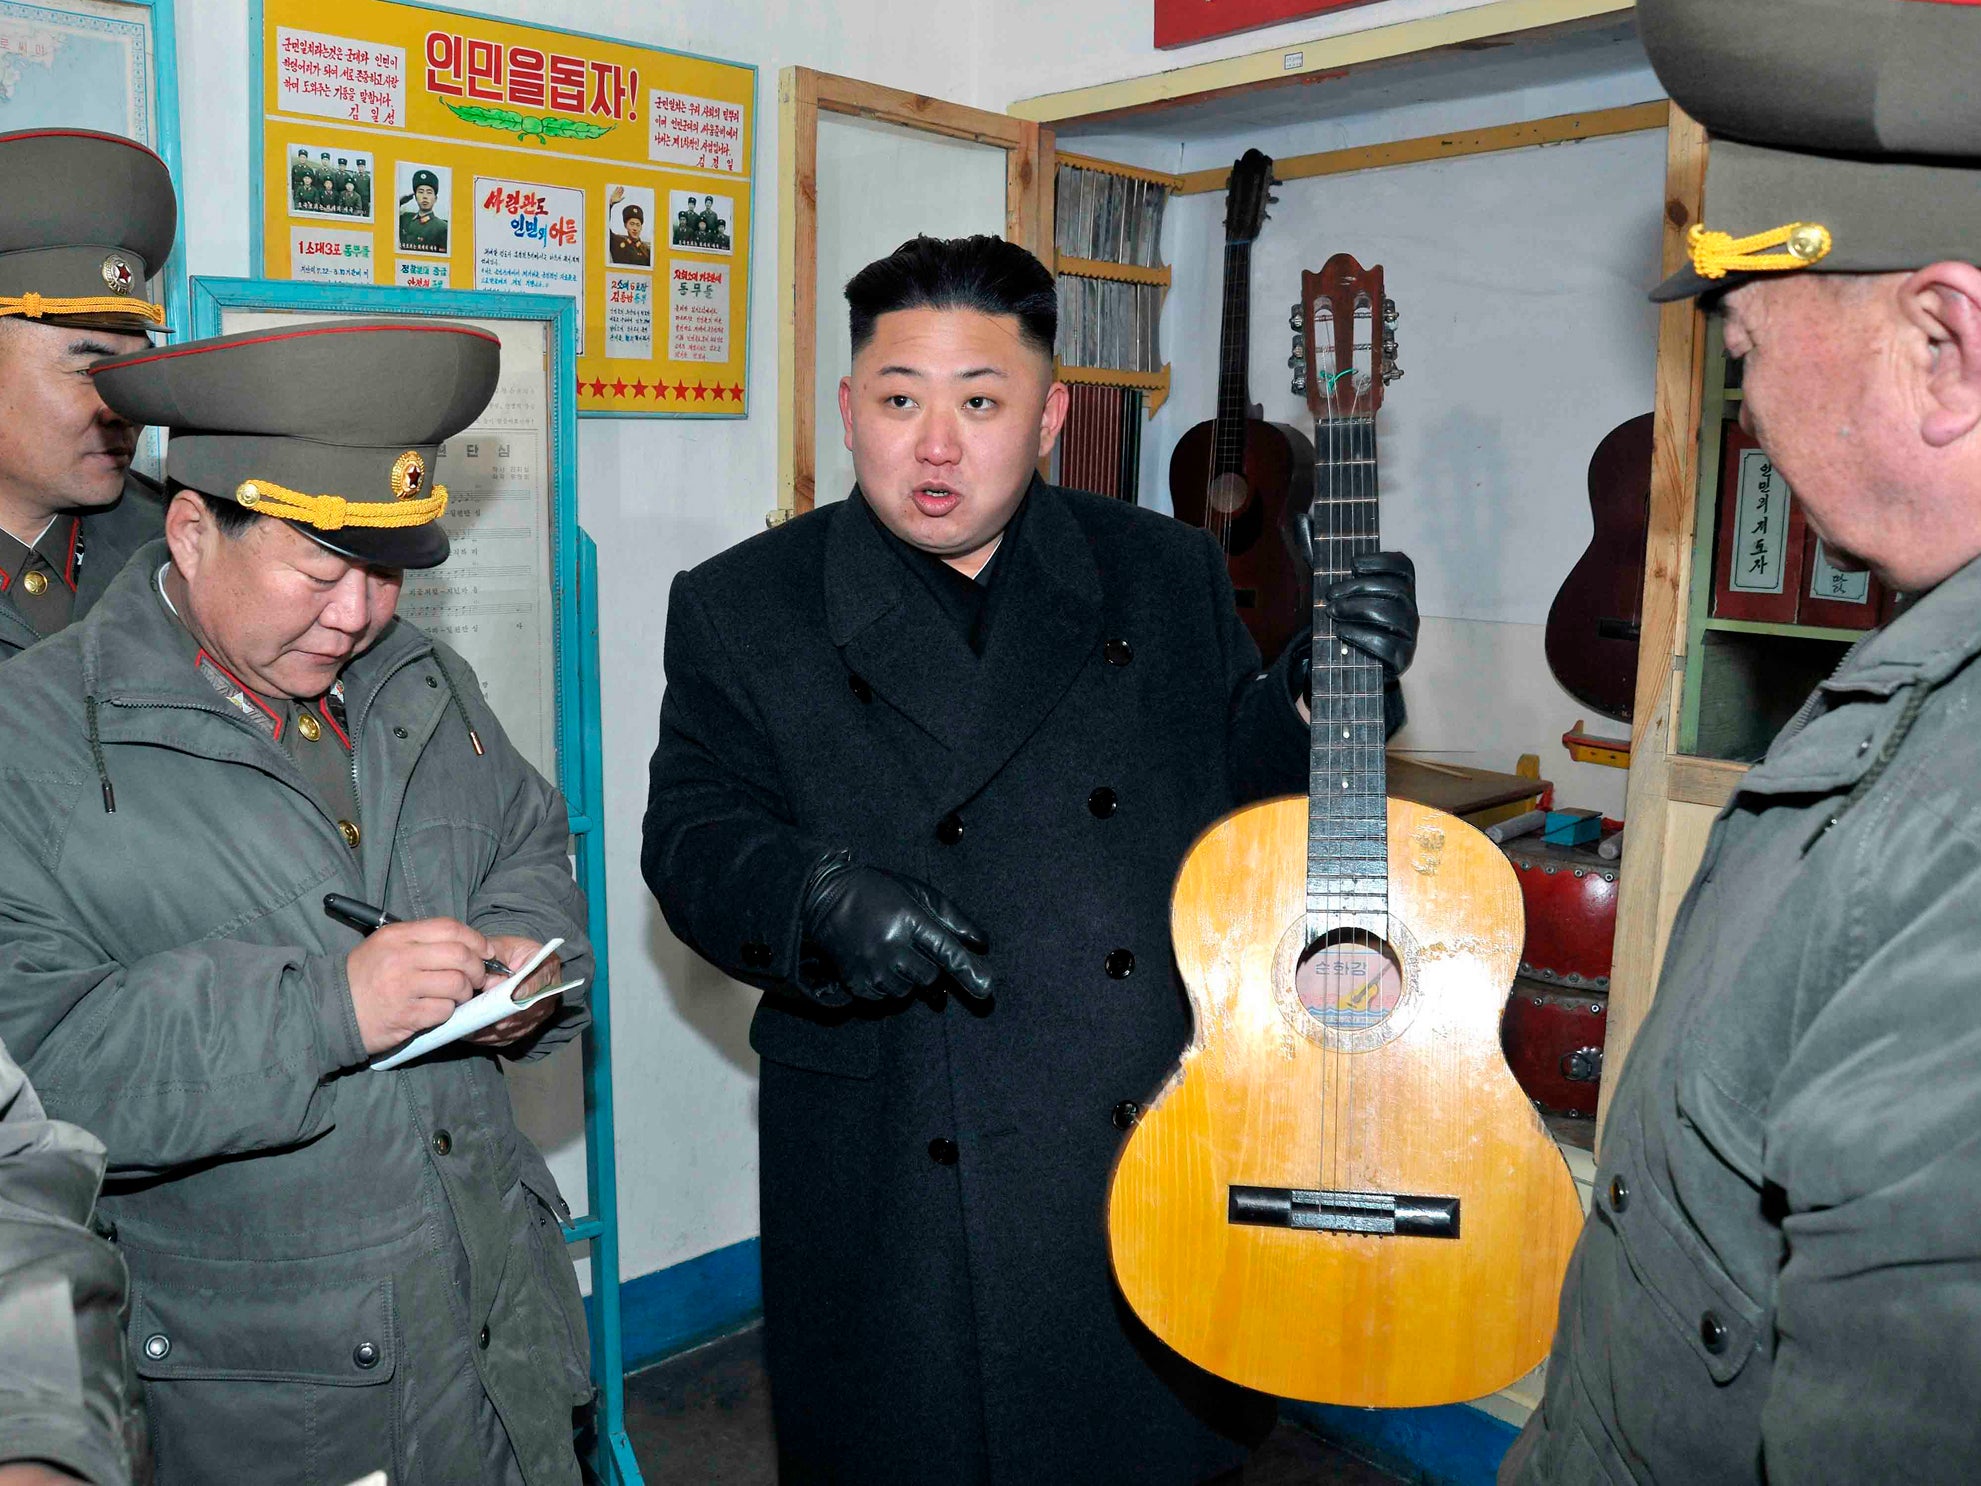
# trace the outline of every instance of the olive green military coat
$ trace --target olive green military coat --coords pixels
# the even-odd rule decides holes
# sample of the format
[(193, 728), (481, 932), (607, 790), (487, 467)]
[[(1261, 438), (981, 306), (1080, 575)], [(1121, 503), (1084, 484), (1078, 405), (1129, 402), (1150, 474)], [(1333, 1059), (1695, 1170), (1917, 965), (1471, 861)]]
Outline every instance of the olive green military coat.
[(46, 1118), (37, 1096), (5, 1048), (0, 1045), (0, 1464), (31, 1460), (54, 1463), (98, 1486), (130, 1486), (141, 1470), (143, 1430), (135, 1380), (127, 1366), (123, 1342), (126, 1292), (125, 1269), (114, 1248), (87, 1226), (105, 1168), (102, 1144), (77, 1127)]
[[(567, 973), (586, 974), (585, 904), (569, 869), (566, 805), (506, 739), (466, 664), (402, 621), (343, 672), (361, 808), (359, 848), (349, 847), (283, 750), (233, 711), (191, 664), (186, 638), (155, 593), (163, 542), (144, 548), (88, 617), (7, 664), (0, 720), (0, 1030), (55, 1115), (87, 1128), (108, 1146), (110, 1181), (100, 1204), (132, 1273), (129, 1348), (145, 1388), (160, 1486), (245, 1482), (335, 1486), (382, 1467), (396, 1486), (575, 1483), (571, 1411), (590, 1395), (583, 1312), (557, 1221), (567, 1211), (538, 1153), (516, 1127), (497, 1055), (461, 1045), (387, 1074), (367, 1071), (345, 969), (358, 935), (323, 915), (326, 891), (383, 904), (405, 918), (451, 914), (490, 934), (564, 938)], [(526, 1051), (534, 1056), (576, 1035), (586, 1014), (571, 1006)], [(487, 752), (472, 748), (464, 708)]]
[(1981, 949), (1981, 561), (1971, 563), (1858, 647), (1746, 777), (1718, 821), (1674, 926), (1655, 1003), (1622, 1069), (1606, 1124), (1594, 1208), (1569, 1270), (1543, 1406), (1503, 1467), (1502, 1481), (1525, 1483), (1655, 1482), (1691, 1486), (1802, 1482), (1972, 1483), (1981, 1473)]
[[(106, 591), (132, 553), (162, 535), (164, 506), (161, 488), (140, 476), (127, 474), (123, 496), (113, 507), (83, 516), (83, 555), (78, 569), (73, 619), (81, 619)], [(42, 638), (5, 592), (0, 592), (0, 662)]]

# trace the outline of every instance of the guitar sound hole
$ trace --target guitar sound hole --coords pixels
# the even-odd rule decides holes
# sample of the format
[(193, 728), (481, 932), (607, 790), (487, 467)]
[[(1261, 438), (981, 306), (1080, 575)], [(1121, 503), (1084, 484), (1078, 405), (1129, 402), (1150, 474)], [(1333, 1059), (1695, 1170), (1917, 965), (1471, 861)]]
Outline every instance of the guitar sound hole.
[(1235, 513), (1245, 505), (1249, 494), (1249, 488), (1243, 474), (1224, 474), (1213, 479), (1207, 492), (1207, 504), (1210, 510), (1221, 515), (1229, 515)]
[(1295, 995), (1304, 1011), (1331, 1031), (1354, 1032), (1381, 1026), (1402, 1001), (1405, 983), (1400, 962), (1391, 947), (1375, 935), (1352, 927), (1333, 930), (1308, 948), (1297, 965), (1294, 978)]

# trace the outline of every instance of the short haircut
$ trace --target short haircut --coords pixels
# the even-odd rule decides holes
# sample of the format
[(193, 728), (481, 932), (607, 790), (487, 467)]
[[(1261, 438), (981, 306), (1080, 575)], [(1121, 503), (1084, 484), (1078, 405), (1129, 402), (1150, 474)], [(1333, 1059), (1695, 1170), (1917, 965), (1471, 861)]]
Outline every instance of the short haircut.
[(1054, 278), (1038, 258), (1024, 248), (988, 234), (952, 239), (918, 236), (856, 273), (844, 287), (849, 306), (852, 350), (855, 355), (871, 340), (878, 317), (893, 311), (918, 308), (970, 310), (993, 316), (1016, 316), (1022, 341), (1049, 358), (1053, 355), (1057, 328), (1057, 299)]
[(197, 494), (222, 534), (230, 538), (239, 536), (263, 518), (260, 514), (254, 512), (232, 500), (196, 490), (175, 480), (168, 481), (169, 493), (175, 495), (182, 490)]

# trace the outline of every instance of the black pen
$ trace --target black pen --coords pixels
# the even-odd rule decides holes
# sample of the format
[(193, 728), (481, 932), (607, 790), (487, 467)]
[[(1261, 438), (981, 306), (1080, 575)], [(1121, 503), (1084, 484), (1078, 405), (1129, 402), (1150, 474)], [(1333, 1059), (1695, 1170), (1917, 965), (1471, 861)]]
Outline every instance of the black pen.
[[(404, 921), (382, 908), (341, 894), (331, 893), (323, 898), (323, 907), (326, 914), (368, 935), (377, 929)], [(500, 959), (488, 958), (482, 962), (488, 972), (507, 978), (514, 973)]]

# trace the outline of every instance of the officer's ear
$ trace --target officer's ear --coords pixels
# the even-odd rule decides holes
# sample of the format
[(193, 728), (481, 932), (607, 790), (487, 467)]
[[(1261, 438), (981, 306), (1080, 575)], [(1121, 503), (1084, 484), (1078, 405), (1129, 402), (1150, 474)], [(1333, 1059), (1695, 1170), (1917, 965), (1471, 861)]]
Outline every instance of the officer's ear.
[(1981, 429), (1981, 270), (1965, 262), (1951, 261), (1933, 264), (1909, 276), (1900, 288), (1901, 310), (1914, 329), (1925, 336), (1929, 356), (1920, 377), (1920, 435), (1929, 448), (1945, 448)]
[(174, 564), (183, 578), (191, 582), (210, 558), (218, 542), (229, 539), (221, 522), (202, 494), (188, 487), (177, 486), (168, 505), (165, 518), (165, 537)]

